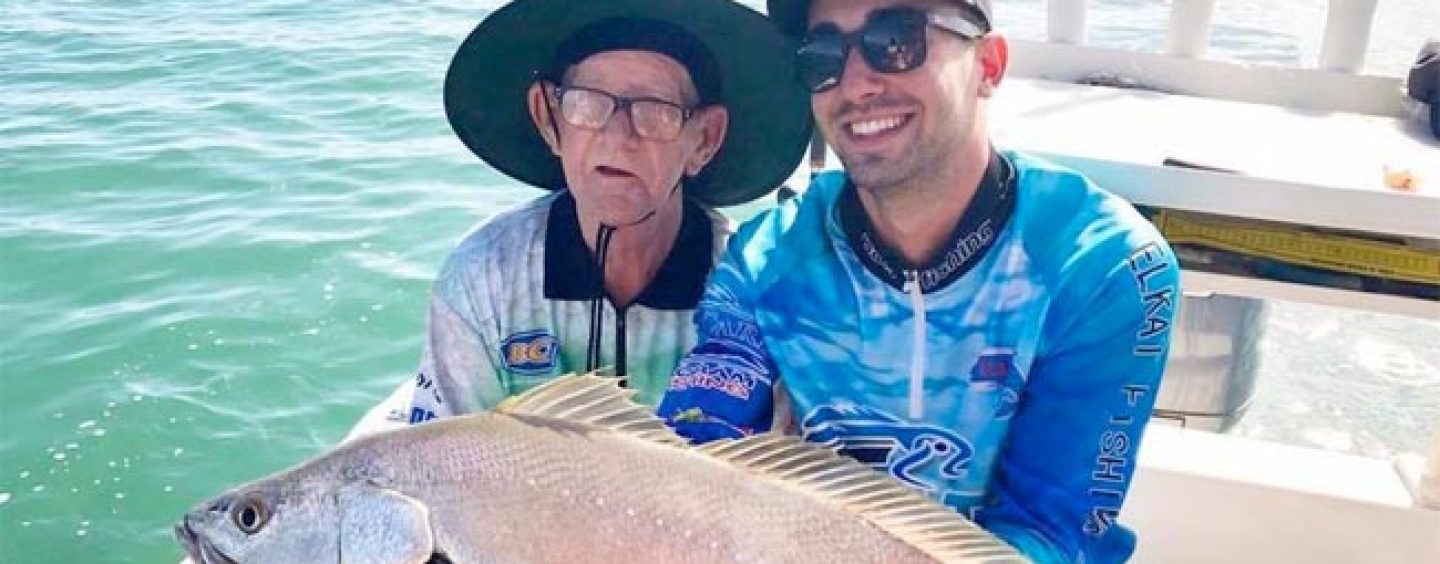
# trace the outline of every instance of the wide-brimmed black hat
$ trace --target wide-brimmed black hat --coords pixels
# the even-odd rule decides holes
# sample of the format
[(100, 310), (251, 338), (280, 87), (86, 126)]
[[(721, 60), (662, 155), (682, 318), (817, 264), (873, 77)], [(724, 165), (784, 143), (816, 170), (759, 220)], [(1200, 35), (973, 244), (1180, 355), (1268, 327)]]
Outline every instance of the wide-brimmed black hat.
[[(812, 0), (767, 0), (767, 13), (784, 34), (793, 37), (800, 37), (806, 34), (810, 7)], [(955, 4), (975, 9), (976, 15), (983, 19), (987, 29), (991, 23), (990, 0), (950, 0)]]
[[(560, 162), (539, 135), (528, 111), (527, 91), (537, 78), (552, 73), (559, 49), (579, 30), (589, 32), (604, 21), (660, 21), (684, 32), (700, 43), (719, 76), (705, 81), (719, 89), (718, 102), (728, 107), (729, 127), (721, 149), (699, 175), (684, 182), (685, 194), (704, 203), (719, 206), (743, 203), (771, 191), (794, 171), (805, 149), (812, 128), (808, 94), (793, 76), (794, 41), (781, 35), (763, 15), (728, 0), (517, 0), (491, 13), (466, 38), (452, 60), (445, 82), (444, 97), (448, 120), (460, 139), (476, 154), (499, 171), (518, 180), (553, 191), (566, 185)], [(693, 68), (690, 72), (701, 90), (705, 87)]]

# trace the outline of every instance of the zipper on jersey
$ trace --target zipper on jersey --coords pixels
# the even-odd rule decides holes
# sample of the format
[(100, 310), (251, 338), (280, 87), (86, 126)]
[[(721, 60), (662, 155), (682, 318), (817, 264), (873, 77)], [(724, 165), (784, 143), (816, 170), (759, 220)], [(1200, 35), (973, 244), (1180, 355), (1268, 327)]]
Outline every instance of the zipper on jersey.
[(911, 420), (920, 420), (923, 416), (924, 382), (926, 351), (926, 316), (924, 296), (916, 271), (904, 270), (906, 292), (910, 297), (912, 309), (914, 313), (912, 353), (910, 368), (908, 414)]

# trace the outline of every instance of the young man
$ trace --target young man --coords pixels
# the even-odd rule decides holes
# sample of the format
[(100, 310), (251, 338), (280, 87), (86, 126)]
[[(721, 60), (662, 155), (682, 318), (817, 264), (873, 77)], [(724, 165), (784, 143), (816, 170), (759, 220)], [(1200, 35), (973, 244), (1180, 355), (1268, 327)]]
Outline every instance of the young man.
[(1164, 364), (1178, 290), (1176, 259), (1159, 234), (1126, 203), (1074, 173), (1020, 153), (995, 151), (989, 141), (987, 106), (1006, 71), (1008, 48), (1004, 38), (991, 32), (988, 11), (970, 0), (769, 0), (770, 15), (784, 33), (804, 38), (798, 53), (798, 77), (812, 92), (813, 117), (846, 170), (819, 175), (805, 194), (742, 226), (714, 274), (696, 317), (702, 341), (681, 363), (659, 410), (682, 433), (698, 441), (769, 431), (776, 402), (788, 403), (805, 438), (837, 448), (962, 511), (1039, 562), (1122, 561), (1133, 551), (1134, 535), (1116, 523)]
[(490, 14), (467, 38), (453, 59), (445, 84), (446, 114), (461, 140), (492, 167), (516, 179), (554, 193), (489, 219), (467, 236), (442, 267), (431, 300), (427, 341), (417, 377), (369, 414), (352, 436), (385, 426), (383, 420), (409, 423), (490, 408), (501, 400), (563, 373), (600, 370), (623, 377), (647, 405), (657, 403), (680, 356), (696, 342), (691, 320), (706, 279), (728, 233), (727, 222), (711, 208), (748, 201), (773, 189), (796, 168), (811, 130), (805, 90), (793, 81), (793, 45), (760, 14), (727, 0), (518, 0)]

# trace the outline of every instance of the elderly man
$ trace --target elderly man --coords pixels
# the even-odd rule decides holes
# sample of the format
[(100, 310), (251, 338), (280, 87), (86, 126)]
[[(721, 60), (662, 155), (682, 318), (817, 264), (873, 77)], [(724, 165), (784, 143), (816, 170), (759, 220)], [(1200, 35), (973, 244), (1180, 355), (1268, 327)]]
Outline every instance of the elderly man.
[(846, 170), (817, 176), (805, 194), (739, 228), (696, 313), (702, 341), (680, 364), (659, 413), (696, 442), (769, 430), (776, 403), (788, 403), (806, 439), (834, 446), (962, 512), (1040, 562), (1111, 562), (1128, 558), (1135, 536), (1115, 522), (1135, 465), (1135, 456), (1166, 358), (1179, 281), (1175, 257), (1161, 237), (1131, 206), (1075, 173), (1021, 153), (996, 151), (989, 141), (987, 106), (1007, 70), (1008, 46), (991, 28), (987, 7), (968, 0), (769, 0), (770, 16), (785, 33), (801, 38), (797, 76), (810, 91), (814, 119)]
[(495, 169), (523, 182), (554, 192), (485, 221), (463, 240), (441, 268), (430, 305), (428, 335), (418, 375), (367, 416), (352, 436), (385, 426), (382, 420), (415, 422), (489, 408), (505, 398), (566, 372), (603, 370), (621, 376), (649, 406), (657, 403), (680, 356), (696, 343), (691, 317), (728, 232), (727, 221), (711, 207), (744, 202), (776, 188), (797, 166), (811, 131), (804, 89), (792, 81), (794, 47), (762, 15), (727, 0), (517, 0), (486, 17), (458, 49), (445, 80), (445, 104), (450, 123), (462, 141)]

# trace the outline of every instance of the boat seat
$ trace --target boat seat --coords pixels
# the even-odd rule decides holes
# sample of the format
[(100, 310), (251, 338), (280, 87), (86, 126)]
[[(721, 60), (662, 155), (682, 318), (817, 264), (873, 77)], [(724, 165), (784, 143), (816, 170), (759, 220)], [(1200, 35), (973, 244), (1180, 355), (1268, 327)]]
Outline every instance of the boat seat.
[[(1005, 80), (991, 104), (993, 134), (998, 146), (1022, 149), (1083, 171), (1097, 183), (1137, 204), (1424, 239), (1440, 239), (1440, 142), (1431, 137), (1422, 120), (1338, 112), (1326, 112), (1142, 90), (1012, 77)], [(1403, 192), (1385, 184), (1385, 168), (1408, 170), (1420, 180), (1418, 188)], [(1230, 174), (1162, 166), (1167, 158), (1241, 172)]]

